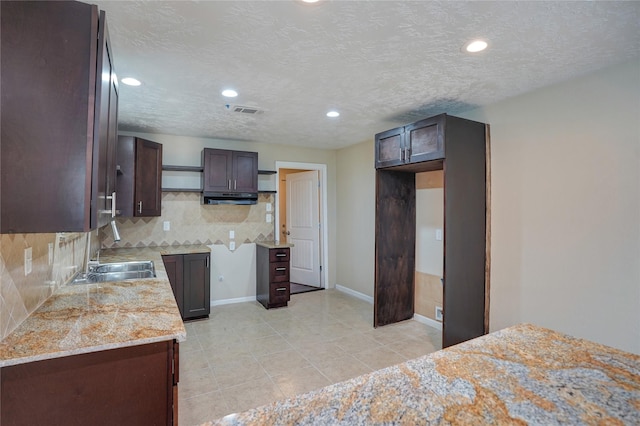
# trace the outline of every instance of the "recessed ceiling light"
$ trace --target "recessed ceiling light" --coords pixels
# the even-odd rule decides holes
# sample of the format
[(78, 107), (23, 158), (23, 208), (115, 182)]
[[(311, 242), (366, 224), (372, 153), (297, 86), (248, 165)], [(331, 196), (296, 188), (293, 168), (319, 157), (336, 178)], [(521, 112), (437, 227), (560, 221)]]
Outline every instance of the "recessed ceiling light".
[(487, 48), (488, 45), (486, 41), (480, 40), (474, 40), (469, 43), (465, 46), (465, 50), (470, 53), (476, 53), (482, 51)]
[(124, 77), (126, 78), (122, 78), (121, 81), (122, 83), (131, 86), (140, 86), (141, 84), (142, 83), (138, 80), (134, 78), (128, 77)]
[(237, 97), (238, 95), (238, 94), (235, 90), (231, 89), (227, 89), (222, 91), (222, 95), (226, 97)]
[(337, 111), (334, 110), (327, 112), (326, 116), (332, 118), (334, 118), (340, 116), (340, 113)]
[(320, 0), (300, 0), (305, 3), (311, 3), (309, 4), (316, 3)]

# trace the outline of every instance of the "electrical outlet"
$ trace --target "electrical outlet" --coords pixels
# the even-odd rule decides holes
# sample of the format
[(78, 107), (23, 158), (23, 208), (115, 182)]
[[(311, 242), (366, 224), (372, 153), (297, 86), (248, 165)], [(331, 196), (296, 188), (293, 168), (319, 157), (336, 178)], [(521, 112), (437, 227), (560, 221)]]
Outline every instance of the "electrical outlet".
[(270, 203), (266, 203), (266, 212), (271, 212), (272, 210), (272, 204)]
[(266, 221), (267, 223), (271, 223), (272, 221), (272, 215), (271, 213), (267, 213), (266, 216)]
[(442, 229), (436, 229), (436, 240), (438, 241), (442, 241), (443, 237)]
[(170, 229), (170, 221), (164, 221), (163, 224), (163, 230), (165, 231), (169, 231)]
[(442, 307), (438, 306), (436, 306), (435, 309), (435, 319), (438, 321), (443, 321), (443, 311)]
[(235, 247), (235, 242), (233, 241), (232, 240), (229, 244), (229, 249), (230, 251), (234, 251), (236, 246)]
[(229, 232), (229, 239), (234, 239), (235, 237), (235, 231), (231, 230)]

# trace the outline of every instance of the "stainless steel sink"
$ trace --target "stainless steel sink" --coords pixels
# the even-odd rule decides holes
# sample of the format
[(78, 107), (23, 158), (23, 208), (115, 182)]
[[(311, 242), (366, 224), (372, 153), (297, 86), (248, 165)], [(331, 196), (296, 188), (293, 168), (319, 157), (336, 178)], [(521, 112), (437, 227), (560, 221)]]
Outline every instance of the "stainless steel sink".
[(81, 272), (76, 275), (70, 284), (82, 284), (119, 281), (135, 279), (150, 278), (156, 277), (155, 268), (153, 261), (139, 261), (135, 262), (106, 263), (90, 266), (88, 273)]
[(89, 267), (89, 272), (100, 273), (120, 272), (139, 271), (145, 271), (149, 270), (155, 272), (155, 267), (153, 261), (133, 261), (131, 262), (107, 263), (94, 265)]

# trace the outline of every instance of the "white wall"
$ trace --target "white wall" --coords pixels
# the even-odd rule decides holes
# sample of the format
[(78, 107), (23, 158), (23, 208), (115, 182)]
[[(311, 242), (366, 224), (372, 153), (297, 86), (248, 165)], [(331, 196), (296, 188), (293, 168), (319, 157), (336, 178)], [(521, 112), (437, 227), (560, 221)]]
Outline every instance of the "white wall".
[(640, 354), (640, 61), (634, 61), (469, 112), (466, 117), (491, 123), (492, 175), (492, 220), (491, 331), (520, 322), (530, 322), (627, 350)]
[[(492, 331), (521, 322), (530, 322), (640, 354), (640, 61), (634, 61), (468, 112), (465, 117), (491, 123), (492, 177), (492, 251), (490, 327)], [(349, 196), (358, 192), (373, 195), (375, 186), (372, 153), (372, 141), (338, 151), (338, 175), (340, 184), (353, 185), (344, 178), (354, 179), (359, 187), (338, 190), (338, 244), (340, 261), (337, 282), (367, 294), (373, 293), (373, 259), (374, 205)], [(342, 256), (356, 256), (353, 268)]]
[(338, 284), (373, 298), (374, 268), (374, 255), (375, 241), (374, 237), (375, 207), (375, 176), (373, 142), (368, 141), (339, 150), (337, 154), (337, 203), (338, 207), (337, 236), (337, 284)]

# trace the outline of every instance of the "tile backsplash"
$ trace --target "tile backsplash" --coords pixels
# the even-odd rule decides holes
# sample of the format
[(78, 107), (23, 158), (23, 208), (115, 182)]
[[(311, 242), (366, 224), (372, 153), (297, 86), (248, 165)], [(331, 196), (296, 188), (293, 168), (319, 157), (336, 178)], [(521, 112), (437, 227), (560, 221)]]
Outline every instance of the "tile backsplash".
[[(86, 250), (87, 238), (92, 238), (91, 233), (47, 233), (43, 234), (0, 234), (0, 340), (7, 336), (61, 286), (67, 282), (84, 264)], [(30, 273), (25, 274), (25, 251), (30, 247), (32, 257)]]
[[(219, 244), (230, 245), (229, 231), (234, 231), (236, 248), (239, 244), (274, 239), (274, 223), (266, 222), (267, 202), (274, 206), (275, 195), (271, 194), (259, 194), (258, 203), (254, 205), (201, 205), (201, 194), (196, 192), (162, 192), (162, 209), (160, 217), (129, 218), (117, 218), (119, 234), (122, 240), (114, 242), (110, 227), (105, 227), (100, 233), (101, 246), (106, 248), (127, 247), (146, 247), (194, 244)], [(164, 230), (164, 222), (169, 222), (169, 231)]]

